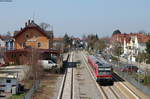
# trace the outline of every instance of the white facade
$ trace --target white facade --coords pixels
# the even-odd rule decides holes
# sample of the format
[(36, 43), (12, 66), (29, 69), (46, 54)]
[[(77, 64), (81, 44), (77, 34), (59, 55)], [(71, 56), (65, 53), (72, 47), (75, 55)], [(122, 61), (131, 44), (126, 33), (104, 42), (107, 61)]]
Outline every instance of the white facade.
[(129, 41), (127, 42), (124, 38), (123, 51), (123, 55), (121, 56), (126, 56), (126, 58), (130, 61), (136, 62), (135, 61), (136, 57), (138, 54), (139, 49), (139, 45), (138, 41), (137, 36), (131, 36)]
[(4, 92), (8, 92), (11, 93), (12, 89), (12, 87), (14, 87), (18, 88), (18, 82), (17, 78), (12, 76), (13, 75), (10, 76), (9, 74), (9, 76), (5, 74), (3, 76), (1, 73), (0, 77), (1, 75), (0, 80), (0, 90)]
[(5, 40), (4, 42), (1, 38), (0, 40), (0, 64), (4, 64), (5, 63), (3, 57), (3, 52), (4, 52), (6, 47), (5, 46)]
[(132, 36), (131, 36), (129, 41), (127, 43), (126, 39), (124, 39), (123, 48), (123, 55), (121, 56), (125, 56), (127, 57), (124, 57), (130, 61), (136, 62), (135, 61), (137, 60), (135, 60), (137, 55), (138, 55), (139, 52), (145, 52), (146, 47), (146, 43), (140, 42), (137, 37), (136, 35)]
[(0, 40), (0, 48), (3, 47), (5, 47), (5, 43), (1, 38)]

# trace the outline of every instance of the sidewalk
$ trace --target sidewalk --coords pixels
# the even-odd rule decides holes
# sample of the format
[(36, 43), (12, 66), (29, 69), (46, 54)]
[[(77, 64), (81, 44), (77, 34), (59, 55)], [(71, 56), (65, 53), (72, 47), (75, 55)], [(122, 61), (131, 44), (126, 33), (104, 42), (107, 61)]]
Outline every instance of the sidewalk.
[(137, 66), (141, 68), (142, 69), (146, 69), (150, 70), (150, 64), (140, 63), (140, 64), (136, 62), (134, 62), (126, 61), (128, 60), (120, 57), (120, 61), (128, 63), (127, 62), (129, 63), (127, 64), (132, 64)]

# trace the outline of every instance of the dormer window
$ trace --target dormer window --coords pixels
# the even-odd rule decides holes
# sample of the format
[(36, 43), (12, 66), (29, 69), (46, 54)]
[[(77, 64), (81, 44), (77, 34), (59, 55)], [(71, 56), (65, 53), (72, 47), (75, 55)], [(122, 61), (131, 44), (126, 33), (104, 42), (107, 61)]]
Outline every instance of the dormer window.
[(25, 35), (25, 38), (29, 38), (29, 34), (27, 32)]

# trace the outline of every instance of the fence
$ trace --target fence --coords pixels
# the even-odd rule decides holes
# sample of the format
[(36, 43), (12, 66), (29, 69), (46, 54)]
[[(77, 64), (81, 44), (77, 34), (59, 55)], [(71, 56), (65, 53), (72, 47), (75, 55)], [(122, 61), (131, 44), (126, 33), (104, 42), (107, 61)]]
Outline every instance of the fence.
[(129, 82), (137, 88), (139, 89), (144, 93), (149, 96), (150, 96), (150, 89), (148, 88), (146, 87), (148, 86), (145, 86), (136, 80), (132, 77), (130, 77), (132, 76), (126, 73), (124, 73), (118, 70), (115, 70), (115, 73), (116, 71), (119, 75), (121, 77)]
[(38, 89), (40, 84), (40, 80), (36, 80), (34, 84), (30, 90), (28, 91), (24, 97), (24, 99), (31, 99), (31, 97), (36, 90)]

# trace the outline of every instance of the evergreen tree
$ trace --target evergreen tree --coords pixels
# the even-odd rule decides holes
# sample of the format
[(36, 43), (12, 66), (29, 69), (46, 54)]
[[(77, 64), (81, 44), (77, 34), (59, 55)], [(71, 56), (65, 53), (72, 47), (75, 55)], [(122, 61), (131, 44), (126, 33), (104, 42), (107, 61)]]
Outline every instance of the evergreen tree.
[(113, 34), (113, 35), (117, 34), (121, 34), (120, 30), (118, 29), (114, 31)]
[(146, 44), (146, 49), (147, 59), (146, 63), (150, 63), (150, 39)]

